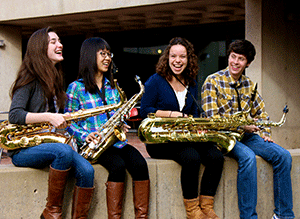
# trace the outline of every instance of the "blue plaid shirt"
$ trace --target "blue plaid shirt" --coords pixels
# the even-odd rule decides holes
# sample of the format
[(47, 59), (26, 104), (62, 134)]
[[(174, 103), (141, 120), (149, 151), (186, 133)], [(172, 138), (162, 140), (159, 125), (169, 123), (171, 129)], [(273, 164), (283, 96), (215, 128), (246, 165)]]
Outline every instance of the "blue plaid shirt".
[[(67, 99), (65, 108), (65, 112), (73, 112), (77, 111), (81, 109), (89, 109), (101, 106), (103, 106), (103, 101), (98, 93), (92, 94), (85, 90), (85, 87), (82, 79), (72, 82), (68, 87), (67, 92)], [(91, 117), (81, 120), (77, 122), (73, 122), (67, 129), (70, 134), (74, 136), (79, 145), (82, 145), (85, 141), (86, 137), (91, 133), (101, 130), (101, 126), (108, 120), (106, 113)], [(120, 101), (120, 97), (117, 89), (113, 89), (110, 84), (109, 80), (105, 79), (104, 83), (105, 89), (105, 99), (107, 104), (116, 104)], [(127, 144), (127, 140), (124, 142), (118, 142), (113, 145), (118, 148), (121, 148)], [(112, 111), (108, 113), (111, 117), (116, 111)]]

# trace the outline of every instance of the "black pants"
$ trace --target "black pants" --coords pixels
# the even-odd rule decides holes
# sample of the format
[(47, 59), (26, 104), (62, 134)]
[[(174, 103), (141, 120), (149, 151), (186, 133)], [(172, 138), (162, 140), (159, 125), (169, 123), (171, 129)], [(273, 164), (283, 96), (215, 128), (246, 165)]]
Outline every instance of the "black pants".
[(185, 199), (191, 199), (195, 198), (199, 196), (199, 178), (200, 164), (202, 163), (205, 167), (201, 182), (200, 195), (215, 196), (218, 187), (222, 172), (224, 160), (223, 154), (210, 142), (198, 143), (187, 143), (171, 142), (173, 143), (159, 144), (149, 144), (145, 146), (149, 154), (152, 158), (165, 159), (170, 159), (175, 161), (182, 166), (181, 177), (181, 183), (182, 187), (183, 195)]
[(132, 146), (128, 144), (121, 148), (117, 148), (112, 146), (107, 149), (103, 154), (101, 154), (97, 163), (98, 163), (105, 167), (109, 172), (108, 181), (115, 182), (124, 182), (125, 180), (126, 168), (132, 177), (133, 181), (141, 181), (149, 179), (149, 175), (147, 163), (144, 158), (137, 149)]

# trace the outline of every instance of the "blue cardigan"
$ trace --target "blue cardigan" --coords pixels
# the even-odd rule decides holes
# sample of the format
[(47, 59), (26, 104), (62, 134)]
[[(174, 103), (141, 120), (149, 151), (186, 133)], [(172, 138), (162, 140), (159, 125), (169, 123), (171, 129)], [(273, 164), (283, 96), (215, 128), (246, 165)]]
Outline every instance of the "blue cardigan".
[[(145, 86), (145, 92), (143, 95), (141, 102), (141, 106), (140, 111), (141, 117), (146, 118), (149, 113), (154, 113), (158, 110), (163, 110), (180, 111), (179, 104), (175, 93), (173, 89), (167, 80), (158, 74), (156, 73), (146, 81)], [(199, 111), (196, 105), (191, 96), (191, 94), (197, 99), (197, 84), (194, 86), (189, 86), (188, 89), (190, 93), (187, 93), (186, 98), (186, 102), (184, 107), (182, 111), (185, 114), (192, 115), (195, 117), (199, 117)]]

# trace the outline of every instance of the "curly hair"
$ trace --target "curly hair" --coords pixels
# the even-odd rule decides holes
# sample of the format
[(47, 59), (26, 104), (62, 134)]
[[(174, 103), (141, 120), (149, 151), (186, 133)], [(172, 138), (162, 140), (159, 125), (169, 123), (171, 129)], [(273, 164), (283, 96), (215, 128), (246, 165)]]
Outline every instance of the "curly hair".
[(171, 39), (169, 43), (169, 44), (160, 57), (158, 62), (156, 66), (156, 72), (160, 75), (168, 80), (172, 80), (173, 73), (169, 65), (169, 55), (171, 47), (175, 45), (181, 45), (185, 47), (187, 51), (187, 55), (188, 61), (186, 69), (182, 72), (182, 75), (186, 83), (191, 85), (195, 85), (195, 80), (198, 73), (198, 66), (197, 61), (198, 59), (194, 52), (194, 48), (192, 44), (187, 40), (183, 38), (179, 37), (174, 37), (176, 38)]

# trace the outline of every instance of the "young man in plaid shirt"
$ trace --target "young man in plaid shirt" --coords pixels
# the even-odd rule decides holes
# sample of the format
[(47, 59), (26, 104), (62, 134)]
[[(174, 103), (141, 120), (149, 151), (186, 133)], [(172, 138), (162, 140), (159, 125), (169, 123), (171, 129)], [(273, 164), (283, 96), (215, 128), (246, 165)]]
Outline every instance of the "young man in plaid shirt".
[[(251, 124), (250, 126), (243, 126), (245, 134), (241, 141), (237, 141), (235, 147), (228, 155), (238, 161), (238, 175), (237, 179), (238, 201), (240, 213), (240, 218), (247, 219), (257, 219), (256, 204), (257, 206), (257, 178), (256, 155), (260, 156), (273, 166), (274, 193), (275, 209), (272, 219), (281, 218), (294, 218), (291, 179), (290, 173), (292, 164), (292, 159), (289, 152), (274, 142), (271, 137), (269, 128), (260, 128)], [(244, 70), (249, 66), (254, 59), (256, 53), (253, 44), (246, 40), (237, 40), (230, 44), (228, 51), (228, 67), (225, 69), (208, 76), (202, 87), (202, 107), (205, 112), (207, 117), (222, 116), (229, 116), (239, 111), (247, 111), (251, 105), (251, 94), (254, 84), (249, 78), (243, 74)], [(268, 115), (265, 110), (265, 105), (261, 96), (256, 94), (250, 114), (253, 118), (262, 119), (269, 119)]]

